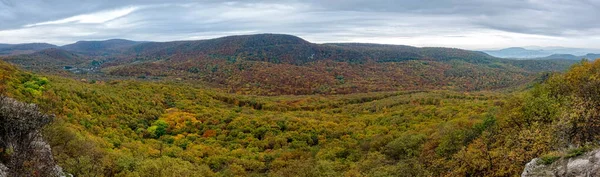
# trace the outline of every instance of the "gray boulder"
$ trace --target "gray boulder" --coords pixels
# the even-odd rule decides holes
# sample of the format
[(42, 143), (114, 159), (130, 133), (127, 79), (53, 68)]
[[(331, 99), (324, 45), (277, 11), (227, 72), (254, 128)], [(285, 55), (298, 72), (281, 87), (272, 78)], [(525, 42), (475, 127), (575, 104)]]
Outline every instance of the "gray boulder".
[(8, 175), (8, 169), (5, 165), (0, 163), (0, 177), (7, 177)]
[(523, 177), (596, 177), (600, 176), (600, 150), (595, 150), (579, 156), (570, 158), (562, 158), (558, 160), (551, 164), (547, 165), (541, 164), (539, 158), (534, 159), (528, 163), (527, 163), (523, 172), (521, 175)]

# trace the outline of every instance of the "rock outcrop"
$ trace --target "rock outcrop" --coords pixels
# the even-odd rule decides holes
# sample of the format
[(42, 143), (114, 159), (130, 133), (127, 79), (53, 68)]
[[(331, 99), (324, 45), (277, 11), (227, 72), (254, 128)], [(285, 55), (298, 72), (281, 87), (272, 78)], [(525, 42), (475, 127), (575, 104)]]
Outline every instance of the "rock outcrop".
[(600, 176), (600, 149), (598, 149), (584, 154), (576, 157), (568, 158), (562, 158), (549, 165), (545, 165), (541, 163), (541, 159), (537, 158), (527, 163), (523, 172), (520, 176), (525, 177), (572, 177), (595, 177)]
[(4, 177), (8, 176), (8, 168), (6, 166), (1, 163), (0, 164), (0, 177)]
[[(60, 177), (67, 176), (63, 171), (61, 167), (55, 164), (50, 145), (46, 143), (43, 139), (38, 137), (34, 142), (32, 142), (34, 148), (33, 155), (34, 156), (33, 161), (36, 162), (34, 167), (37, 171), (41, 171), (45, 172), (45, 175), (51, 176), (55, 176)], [(0, 177), (8, 177), (11, 171), (8, 167), (1, 163), (0, 164)], [(27, 174), (22, 176), (28, 176)]]
[(0, 96), (0, 177), (11, 176), (19, 177), (38, 176), (65, 176), (61, 168), (57, 166), (54, 160), (50, 146), (43, 138), (41, 134), (41, 129), (52, 121), (53, 116), (44, 114), (39, 111), (36, 105), (19, 102), (11, 98)]

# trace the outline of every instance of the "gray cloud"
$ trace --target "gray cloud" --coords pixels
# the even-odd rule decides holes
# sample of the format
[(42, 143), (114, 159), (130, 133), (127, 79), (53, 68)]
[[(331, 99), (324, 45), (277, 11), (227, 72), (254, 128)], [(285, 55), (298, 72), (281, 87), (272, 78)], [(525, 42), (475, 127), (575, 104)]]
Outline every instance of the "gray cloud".
[(312, 0), (306, 1), (284, 0), (234, 1), (226, 2), (215, 0), (196, 1), (190, 0), (161, 1), (155, 0), (105, 0), (101, 1), (89, 0), (0, 0), (0, 43), (45, 42), (64, 44), (80, 40), (96, 40), (114, 38), (158, 41), (203, 39), (228, 35), (260, 33), (286, 33), (300, 36), (314, 42), (368, 42), (402, 44), (422, 46), (442, 46), (472, 48), (489, 48), (524, 45), (559, 45), (575, 47), (592, 47), (598, 43), (600, 24), (595, 21), (600, 15), (600, 0), (397, 0)]

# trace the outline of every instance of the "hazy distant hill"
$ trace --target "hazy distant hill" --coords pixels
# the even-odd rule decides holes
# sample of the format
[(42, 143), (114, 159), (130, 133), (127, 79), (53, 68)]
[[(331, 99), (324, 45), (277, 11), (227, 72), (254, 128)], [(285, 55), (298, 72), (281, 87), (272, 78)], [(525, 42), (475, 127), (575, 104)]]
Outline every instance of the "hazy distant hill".
[(600, 58), (600, 54), (588, 54), (582, 57), (588, 59), (593, 60), (598, 59)]
[[(591, 49), (575, 48), (553, 47), (531, 47), (527, 48), (517, 47), (508, 48), (497, 50), (490, 50), (482, 51), (493, 56), (498, 57), (505, 58), (522, 59), (545, 58), (545, 57), (552, 58), (556, 58), (558, 57), (564, 59), (569, 59), (567, 55), (578, 56), (582, 56), (591, 53), (600, 53), (600, 49)], [(555, 54), (557, 56), (551, 56)]]
[(10, 55), (23, 54), (27, 54), (46, 49), (51, 48), (55, 48), (58, 46), (54, 45), (45, 43), (29, 43), (25, 44), (0, 44), (0, 55)]
[(0, 44), (0, 49), (3, 48), (11, 46), (11, 44)]
[(580, 57), (570, 54), (554, 54), (546, 57), (542, 57), (538, 59), (561, 59), (574, 60), (578, 60), (583, 58), (581, 57)]
[(552, 54), (552, 52), (550, 51), (538, 50), (529, 50), (524, 48), (518, 47), (511, 47), (513, 48), (509, 48), (497, 50), (491, 50), (483, 51), (488, 54), (496, 57), (507, 58), (535, 58), (544, 57)]
[(556, 59), (563, 60), (579, 60), (583, 59), (594, 60), (600, 58), (600, 54), (587, 54), (582, 56), (578, 56), (570, 54), (555, 54), (545, 57), (537, 58), (535, 59), (550, 60), (558, 60)]
[(83, 54), (90, 55), (109, 55), (118, 52), (122, 49), (130, 47), (138, 44), (145, 43), (143, 42), (133, 41), (121, 39), (110, 39), (112, 40), (98, 41), (79, 41), (73, 44), (66, 45), (61, 47), (61, 49)]

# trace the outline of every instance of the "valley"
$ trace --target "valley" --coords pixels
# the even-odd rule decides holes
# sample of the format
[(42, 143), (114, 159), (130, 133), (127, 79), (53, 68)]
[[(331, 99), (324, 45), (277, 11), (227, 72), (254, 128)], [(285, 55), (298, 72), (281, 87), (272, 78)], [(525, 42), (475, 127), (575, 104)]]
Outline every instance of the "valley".
[(591, 102), (598, 101), (595, 87), (599, 62), (563, 60), (512, 60), (493, 57), (480, 52), (448, 48), (421, 48), (406, 46), (366, 44), (315, 44), (291, 35), (260, 34), (195, 41), (161, 42), (137, 42), (122, 40), (83, 42), (56, 48), (44, 49), (28, 54), (0, 57), (1, 92), (6, 96), (38, 105), (43, 112), (57, 116), (43, 131), (43, 136), (50, 146), (56, 163), (67, 173), (76, 176), (513, 176), (522, 172), (525, 164), (534, 158), (548, 155), (561, 156), (573, 145), (594, 147), (589, 143), (596, 138), (596, 124), (587, 121), (597, 116), (584, 111), (596, 109)]
[(105, 0), (99, 1), (51, 0), (0, 0), (0, 177), (514, 177), (545, 177), (600, 176), (600, 46), (599, 0), (566, 1), (514, 0), (468, 1), (446, 0), (425, 1), (411, 0), (168, 0)]
[(261, 34), (257, 35), (234, 36), (196, 41), (156, 42), (139, 42), (123, 40), (93, 41), (80, 42), (57, 48), (43, 50), (30, 54), (4, 57), (2, 60), (19, 65), (31, 71), (40, 71), (59, 74), (65, 76), (89, 80), (104, 80), (112, 78), (136, 78), (142, 80), (183, 80), (187, 82), (200, 82), (217, 87), (231, 93), (263, 95), (345, 94), (386, 91), (429, 90), (476, 91), (502, 89), (514, 87), (528, 83), (541, 76), (540, 72), (553, 72), (565, 70), (578, 60), (530, 60), (518, 61), (493, 57), (484, 53), (450, 48), (420, 48), (408, 46), (368, 44), (314, 44), (295, 36), (276, 34)]

